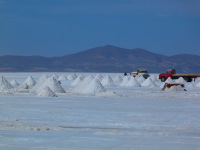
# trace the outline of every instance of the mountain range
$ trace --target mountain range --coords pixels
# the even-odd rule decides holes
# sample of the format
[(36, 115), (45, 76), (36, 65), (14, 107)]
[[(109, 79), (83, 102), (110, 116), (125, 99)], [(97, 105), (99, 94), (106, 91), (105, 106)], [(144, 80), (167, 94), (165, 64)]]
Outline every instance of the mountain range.
[(130, 72), (135, 71), (139, 68), (146, 68), (150, 72), (158, 73), (163, 72), (174, 67), (180, 73), (200, 73), (200, 56), (197, 55), (185, 54), (170, 56), (163, 55), (150, 52), (144, 49), (137, 48), (135, 49), (127, 49), (114, 46), (110, 45), (106, 45), (104, 46), (98, 47), (82, 51), (77, 53), (64, 56), (60, 57), (51, 57), (51, 58), (39, 56), (11, 56), (13, 55), (0, 56), (0, 72), (25, 71), (52, 71), (75, 72)]

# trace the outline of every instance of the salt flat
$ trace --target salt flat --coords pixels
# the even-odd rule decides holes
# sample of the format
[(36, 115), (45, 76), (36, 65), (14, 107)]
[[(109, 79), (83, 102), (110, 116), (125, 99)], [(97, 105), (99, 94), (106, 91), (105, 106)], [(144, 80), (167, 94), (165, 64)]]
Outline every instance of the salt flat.
[[(66, 93), (58, 94), (58, 97), (39, 97), (32, 93), (25, 92), (19, 93), (1, 94), (0, 99), (0, 149), (13, 149), (17, 150), (30, 149), (36, 149), (40, 150), (47, 149), (68, 149), (72, 150), (95, 149), (113, 149), (122, 150), (126, 149), (147, 150), (199, 150), (200, 144), (200, 88), (188, 88), (186, 87), (187, 91), (161, 91), (160, 82), (155, 82), (159, 87), (121, 87), (120, 83), (114, 82), (115, 87), (105, 87), (107, 91), (115, 93), (113, 94), (101, 94), (97, 95), (79, 94), (72, 93), (70, 89), (74, 89), (71, 85), (72, 81), (61, 81), (61, 85), (66, 91)], [(1, 73), (9, 81), (15, 79), (21, 84), (30, 74), (37, 82), (42, 73)], [(116, 76), (122, 74), (108, 74), (113, 78)], [(91, 75), (87, 73), (75, 73), (78, 74), (83, 74), (86, 76)], [(54, 73), (47, 73), (45, 74), (53, 75)], [(56, 73), (59, 76), (64, 73)], [(65, 73), (66, 76), (71, 73)], [(106, 77), (106, 74), (101, 75)], [(94, 72), (92, 75), (95, 76)]]

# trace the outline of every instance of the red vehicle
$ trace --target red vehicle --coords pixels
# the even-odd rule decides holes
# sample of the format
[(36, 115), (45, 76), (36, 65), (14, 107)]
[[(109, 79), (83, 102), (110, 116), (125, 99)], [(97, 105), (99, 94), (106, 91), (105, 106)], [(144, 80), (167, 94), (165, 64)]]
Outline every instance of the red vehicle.
[(174, 69), (170, 69), (172, 70), (168, 70), (166, 71), (168, 72), (159, 74), (159, 80), (160, 78), (162, 82), (167, 81), (165, 80), (169, 77), (173, 79), (179, 79), (177, 78), (182, 77), (186, 80), (184, 81), (191, 82), (193, 78), (195, 78), (200, 77), (200, 74), (176, 74), (176, 70)]

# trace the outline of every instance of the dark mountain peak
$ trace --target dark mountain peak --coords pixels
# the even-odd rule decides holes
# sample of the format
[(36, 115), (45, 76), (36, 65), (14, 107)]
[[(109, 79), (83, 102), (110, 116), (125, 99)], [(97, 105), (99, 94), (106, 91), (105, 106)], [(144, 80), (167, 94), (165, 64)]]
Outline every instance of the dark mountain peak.
[(106, 57), (110, 57), (114, 56), (113, 57), (117, 55), (123, 55), (129, 52), (130, 50), (123, 48), (118, 47), (110, 45), (106, 45), (104, 46), (97, 47), (90, 49), (86, 50), (75, 54), (73, 55), (77, 55), (87, 57), (85, 56), (91, 57), (91, 56), (95, 58), (95, 56), (99, 58), (102, 57), (100, 58)]
[(113, 51), (113, 52), (121, 50), (128, 50), (124, 48), (123, 48), (110, 45), (106, 45), (102, 46), (93, 48), (80, 52), (80, 53), (85, 52), (89, 52), (93, 51), (100, 52)]
[(126, 49), (124, 48), (119, 47), (117, 46), (109, 45), (106, 45), (98, 47), (100, 48), (111, 49), (116, 49), (114, 50), (121, 49)]
[(153, 53), (149, 51), (141, 48), (135, 48), (130, 50), (136, 53)]

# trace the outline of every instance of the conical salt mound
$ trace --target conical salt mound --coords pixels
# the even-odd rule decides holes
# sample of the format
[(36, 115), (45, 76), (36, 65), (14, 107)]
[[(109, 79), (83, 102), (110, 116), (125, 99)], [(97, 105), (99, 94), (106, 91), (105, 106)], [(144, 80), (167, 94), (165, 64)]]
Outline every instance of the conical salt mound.
[(131, 77), (131, 78), (128, 82), (126, 86), (137, 87), (141, 87), (140, 83), (133, 77)]
[(195, 88), (194, 83), (193, 85), (192, 83), (188, 85), (188, 88)]
[(72, 82), (71, 86), (77, 86), (83, 79), (81, 75), (79, 76)]
[(56, 79), (52, 77), (49, 77), (49, 78), (45, 80), (42, 84), (36, 91), (36, 93), (38, 93), (44, 88), (47, 86), (54, 92), (57, 93), (67, 93), (65, 91)]
[(140, 76), (139, 77), (137, 80), (140, 84), (145, 81), (145, 79), (142, 75)]
[(58, 77), (55, 73), (52, 77), (55, 79), (58, 79)]
[(115, 83), (114, 85), (113, 81), (109, 75), (106, 75), (101, 82), (102, 85), (105, 86), (115, 86)]
[(77, 75), (75, 74), (72, 74), (68, 75), (67, 79), (71, 81), (75, 80), (77, 77)]
[(27, 83), (25, 81), (23, 84), (18, 87), (21, 89), (28, 89), (29, 87)]
[(154, 86), (155, 88), (156, 85), (151, 79), (149, 76), (141, 85), (141, 86), (146, 87), (150, 87)]
[(39, 79), (39, 80), (36, 84), (31, 90), (32, 93), (33, 91), (33, 93), (37, 91), (48, 78), (50, 78), (50, 76), (46, 75), (42, 75)]
[(123, 80), (119, 75), (117, 76), (112, 80), (116, 82), (121, 82)]
[(74, 93), (80, 93), (84, 90), (83, 89), (94, 79), (91, 75), (86, 77), (83, 79), (84, 80), (80, 82), (73, 90)]
[(166, 83), (168, 83), (173, 84), (174, 82), (169, 76), (165, 82)]
[(102, 93), (106, 91), (106, 90), (103, 86), (98, 79), (93, 79), (83, 90), (81, 93), (84, 94), (93, 94)]
[(103, 76), (102, 75), (98, 73), (94, 78), (99, 80), (100, 82), (103, 78)]
[(30, 87), (34, 86), (36, 83), (32, 76), (30, 76), (25, 80), (24, 84), (25, 83)]
[(199, 82), (200, 81), (200, 77), (197, 77), (195, 80), (195, 82)]
[(83, 79), (85, 78), (85, 76), (81, 74), (82, 75), (78, 75)]
[(86, 77), (87, 79), (87, 77), (90, 78), (94, 79), (95, 78), (91, 75), (90, 75)]
[(48, 86), (46, 87), (45, 87), (39, 92), (37, 96), (46, 97), (57, 97), (57, 96)]
[(186, 81), (182, 78), (184, 77), (179, 77), (176, 81), (175, 79), (175, 83), (181, 84), (185, 84)]
[(15, 88), (19, 86), (19, 84), (16, 80), (12, 80), (11, 83), (11, 85)]
[(150, 77), (153, 82), (157, 82), (159, 80), (154, 76), (156, 75), (153, 75)]
[(200, 88), (200, 82), (196, 84), (196, 87)]
[(155, 83), (150, 86), (150, 87), (155, 88), (153, 87), (158, 87)]
[(43, 82), (50, 77), (49, 75), (45, 75), (43, 74), (39, 79), (38, 83), (42, 83)]
[(58, 81), (64, 81), (68, 79), (63, 75), (61, 75), (58, 79)]
[(12, 85), (2, 76), (0, 76), (0, 92), (12, 92), (14, 89)]
[(128, 77), (130, 76), (124, 76), (121, 84), (119, 85), (122, 86), (126, 86), (130, 78)]

